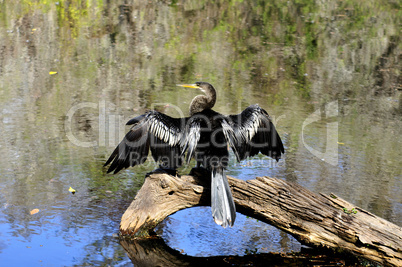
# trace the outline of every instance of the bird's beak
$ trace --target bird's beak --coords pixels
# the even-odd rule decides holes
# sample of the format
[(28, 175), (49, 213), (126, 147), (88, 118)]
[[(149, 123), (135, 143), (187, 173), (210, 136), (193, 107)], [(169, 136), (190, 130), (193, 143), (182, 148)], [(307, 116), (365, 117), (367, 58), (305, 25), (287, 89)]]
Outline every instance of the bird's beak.
[(185, 87), (189, 88), (202, 89), (200, 87), (195, 84), (177, 84), (177, 86)]

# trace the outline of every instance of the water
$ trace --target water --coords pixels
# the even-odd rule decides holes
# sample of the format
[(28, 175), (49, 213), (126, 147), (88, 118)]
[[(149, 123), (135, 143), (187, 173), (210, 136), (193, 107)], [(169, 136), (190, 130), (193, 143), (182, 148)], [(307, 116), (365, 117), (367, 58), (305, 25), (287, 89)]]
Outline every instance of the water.
[[(394, 2), (372, 1), (356, 4), (345, 1), (331, 1), (327, 3), (280, 1), (257, 3), (237, 1), (217, 1), (210, 3), (199, 1), (146, 2), (138, 1), (92, 1), (87, 3), (76, 1), (26, 1), (22, 2), (4, 1), (0, 3), (0, 155), (0, 261), (7, 266), (114, 265), (131, 264), (117, 237), (120, 218), (142, 184), (145, 173), (156, 167), (151, 163), (113, 175), (106, 175), (102, 165), (125, 131), (124, 124), (128, 119), (153, 107), (173, 116), (187, 116), (189, 102), (198, 92), (174, 86), (179, 83), (189, 83), (201, 80), (211, 82), (218, 89), (218, 99), (215, 110), (224, 114), (236, 114), (249, 105), (257, 103), (270, 113), (285, 144), (286, 156), (277, 166), (267, 158), (259, 157), (238, 164), (234, 162), (227, 173), (242, 180), (266, 175), (298, 183), (314, 192), (333, 193), (400, 226), (402, 221), (401, 172), (402, 167), (401, 132), (401, 105), (399, 8)], [(207, 206), (178, 212), (170, 217), (157, 230), (169, 246), (188, 255), (199, 256), (229, 255), (300, 250), (301, 245), (292, 237), (270, 226), (240, 215), (233, 229), (222, 229), (213, 223)], [(73, 196), (68, 190), (70, 186), (78, 191)], [(39, 209), (38, 213), (31, 215), (33, 209)]]

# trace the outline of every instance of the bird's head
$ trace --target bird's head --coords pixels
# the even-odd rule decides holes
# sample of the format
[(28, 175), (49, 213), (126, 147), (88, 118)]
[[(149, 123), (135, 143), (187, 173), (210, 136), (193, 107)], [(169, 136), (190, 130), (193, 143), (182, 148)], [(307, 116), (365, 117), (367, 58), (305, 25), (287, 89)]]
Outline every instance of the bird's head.
[(205, 109), (212, 109), (216, 102), (216, 91), (212, 85), (206, 82), (197, 82), (193, 84), (179, 84), (178, 86), (189, 88), (201, 89), (200, 90), (206, 95), (199, 95), (195, 97), (192, 101), (190, 105), (190, 114), (194, 114), (202, 111)]
[(207, 93), (214, 91), (215, 91), (214, 87), (210, 84), (206, 82), (197, 82), (193, 84), (178, 84), (178, 86), (189, 88), (191, 88), (200, 89), (202, 92)]

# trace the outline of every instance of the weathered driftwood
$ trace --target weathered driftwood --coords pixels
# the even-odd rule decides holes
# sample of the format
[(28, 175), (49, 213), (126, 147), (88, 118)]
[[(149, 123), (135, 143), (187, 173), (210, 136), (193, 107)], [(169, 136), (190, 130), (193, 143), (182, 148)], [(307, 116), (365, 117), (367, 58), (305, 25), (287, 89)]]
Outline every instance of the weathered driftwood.
[[(244, 181), (229, 177), (228, 178), (238, 212), (270, 224), (292, 235), (303, 244), (313, 247), (334, 249), (340, 252), (348, 252), (366, 259), (390, 266), (402, 266), (402, 228), (391, 223), (349, 203), (334, 195), (328, 196), (314, 193), (296, 184), (269, 177), (258, 177), (253, 180)], [(151, 174), (147, 178), (131, 204), (122, 217), (120, 232), (122, 236), (146, 236), (153, 233), (153, 228), (168, 216), (179, 210), (195, 206), (205, 206), (210, 205), (210, 196), (209, 179), (203, 179), (191, 176), (174, 177), (166, 174)]]

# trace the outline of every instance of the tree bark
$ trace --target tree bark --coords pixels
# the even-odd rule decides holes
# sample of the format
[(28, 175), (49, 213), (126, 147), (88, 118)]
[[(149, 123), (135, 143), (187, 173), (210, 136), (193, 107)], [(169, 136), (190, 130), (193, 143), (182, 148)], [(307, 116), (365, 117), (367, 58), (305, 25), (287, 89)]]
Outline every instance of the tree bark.
[[(297, 184), (274, 178), (266, 177), (258, 177), (253, 180), (244, 181), (228, 177), (236, 206), (238, 212), (270, 224), (292, 235), (302, 244), (319, 248), (330, 248), (337, 252), (347, 252), (366, 259), (390, 266), (402, 266), (402, 228), (395, 225), (332, 194), (328, 196), (314, 193)], [(121, 236), (148, 236), (153, 234), (153, 228), (168, 216), (179, 210), (195, 206), (210, 206), (210, 179), (204, 179), (193, 176), (174, 177), (166, 174), (151, 174), (147, 178), (131, 204), (122, 217), (120, 228)]]

